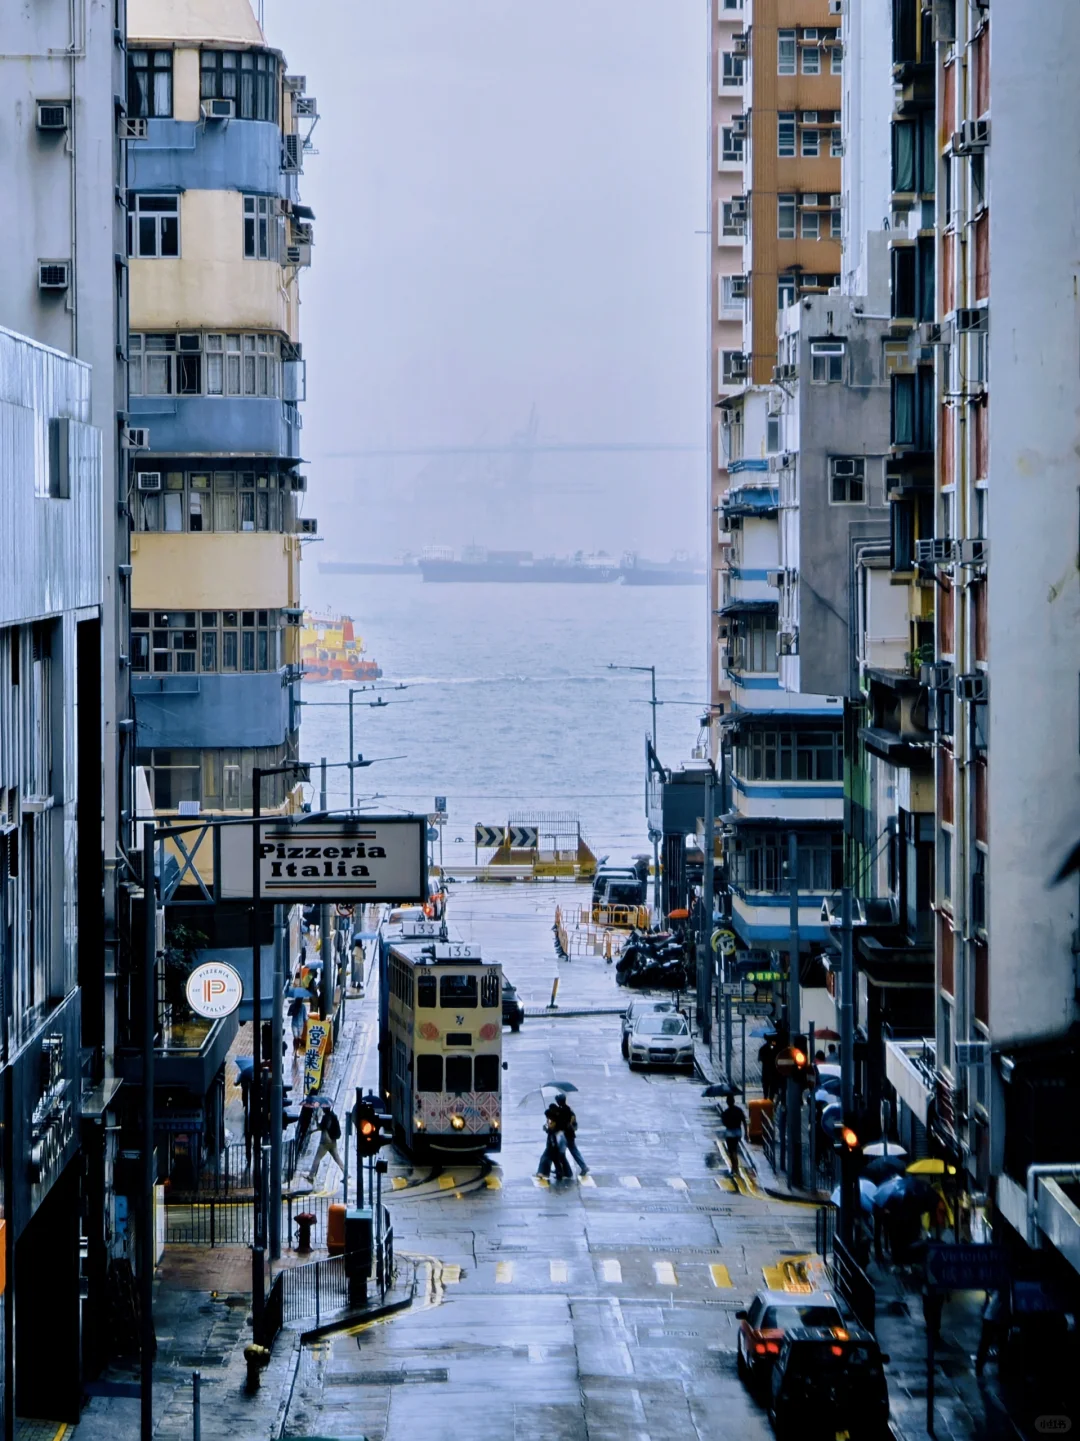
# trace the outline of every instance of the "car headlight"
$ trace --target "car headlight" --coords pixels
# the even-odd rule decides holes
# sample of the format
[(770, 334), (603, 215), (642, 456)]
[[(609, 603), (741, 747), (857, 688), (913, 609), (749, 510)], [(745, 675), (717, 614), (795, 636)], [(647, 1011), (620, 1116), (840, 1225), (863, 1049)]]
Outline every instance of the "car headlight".
[(451, 1128), (456, 1131), (460, 1131), (464, 1129), (465, 1125), (465, 1120), (463, 1116), (459, 1114), (453, 1114), (450, 1119)]

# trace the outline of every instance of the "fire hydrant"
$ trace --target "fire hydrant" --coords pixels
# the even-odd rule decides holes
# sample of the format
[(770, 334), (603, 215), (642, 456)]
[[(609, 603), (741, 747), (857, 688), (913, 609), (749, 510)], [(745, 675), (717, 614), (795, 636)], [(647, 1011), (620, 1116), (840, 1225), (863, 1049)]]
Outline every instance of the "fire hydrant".
[(298, 1241), (297, 1250), (298, 1254), (310, 1254), (312, 1249), (311, 1242), (311, 1231), (317, 1221), (316, 1213), (309, 1212), (301, 1212), (296, 1215), (296, 1222), (298, 1230)]
[(258, 1391), (260, 1384), (260, 1371), (270, 1362), (270, 1349), (252, 1341), (244, 1347), (244, 1356), (247, 1368), (246, 1389), (250, 1394)]

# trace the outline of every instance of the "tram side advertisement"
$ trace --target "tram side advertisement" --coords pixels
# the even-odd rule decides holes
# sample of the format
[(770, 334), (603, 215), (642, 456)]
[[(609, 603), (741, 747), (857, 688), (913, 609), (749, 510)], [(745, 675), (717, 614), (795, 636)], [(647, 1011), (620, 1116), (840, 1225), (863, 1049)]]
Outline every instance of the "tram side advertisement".
[[(273, 818), (259, 823), (258, 870), (261, 897), (269, 902), (421, 902), (427, 899), (426, 868), (426, 817), (369, 818), (344, 820), (336, 817), (307, 817), (289, 821)], [(254, 889), (253, 828), (250, 823), (222, 828), (220, 851), (220, 894), (222, 898), (251, 898)]]

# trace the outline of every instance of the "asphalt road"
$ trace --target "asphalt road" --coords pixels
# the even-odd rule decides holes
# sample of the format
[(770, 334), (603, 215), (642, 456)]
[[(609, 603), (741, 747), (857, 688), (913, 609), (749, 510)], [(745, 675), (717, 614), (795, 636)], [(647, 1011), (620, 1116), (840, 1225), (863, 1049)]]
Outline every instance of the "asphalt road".
[[(412, 1309), (306, 1351), (284, 1434), (389, 1441), (483, 1437), (488, 1441), (660, 1441), (728, 1437), (751, 1441), (771, 1435), (767, 1420), (735, 1377), (736, 1312), (765, 1281), (768, 1270), (812, 1253), (814, 1209), (767, 1198), (751, 1184), (735, 1185), (716, 1144), (716, 1111), (689, 1074), (630, 1073), (621, 1057), (618, 1016), (590, 1015), (563, 1019), (529, 1018), (518, 1036), (505, 1031), (504, 1149), (491, 1168), (451, 1167), (425, 1184), (387, 1192), (398, 1251), (422, 1257), (423, 1294)], [(561, 1005), (612, 1005), (624, 998), (601, 958), (557, 962), (550, 933), (555, 903), (583, 898), (570, 887), (461, 885), (449, 909), (452, 932), (500, 958), (527, 1005), (544, 1005), (559, 974)], [(533, 1177), (543, 1145), (541, 1083), (566, 1079), (578, 1086), (579, 1146), (591, 1169), (585, 1180), (544, 1185)], [(393, 1156), (390, 1177), (400, 1188), (429, 1174)]]

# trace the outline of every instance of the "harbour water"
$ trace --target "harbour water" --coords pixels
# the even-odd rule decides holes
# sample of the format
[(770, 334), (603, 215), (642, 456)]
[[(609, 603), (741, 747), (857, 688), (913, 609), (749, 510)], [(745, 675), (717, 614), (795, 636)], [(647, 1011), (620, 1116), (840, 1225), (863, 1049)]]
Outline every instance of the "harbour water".
[[(433, 810), (435, 796), (447, 796), (449, 819), (443, 834), (446, 861), (472, 862), (474, 824), (504, 825), (514, 811), (576, 812), (596, 853), (622, 857), (649, 850), (644, 816), (645, 738), (651, 727), (649, 675), (607, 670), (608, 663), (657, 667), (657, 743), (663, 763), (676, 766), (694, 746), (705, 699), (704, 652), (705, 602), (699, 587), (637, 588), (614, 586), (457, 584), (432, 587), (411, 576), (329, 576), (305, 575), (306, 603), (351, 614), (370, 654), (382, 666), (384, 707), (370, 708), (370, 692), (354, 697), (355, 747), (365, 758), (402, 757), (355, 771), (356, 799), (373, 810)], [(305, 685), (300, 751), (305, 760), (343, 762), (348, 754), (348, 687), (343, 684)], [(328, 770), (328, 798), (332, 806), (348, 803), (348, 771)]]

